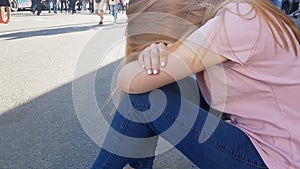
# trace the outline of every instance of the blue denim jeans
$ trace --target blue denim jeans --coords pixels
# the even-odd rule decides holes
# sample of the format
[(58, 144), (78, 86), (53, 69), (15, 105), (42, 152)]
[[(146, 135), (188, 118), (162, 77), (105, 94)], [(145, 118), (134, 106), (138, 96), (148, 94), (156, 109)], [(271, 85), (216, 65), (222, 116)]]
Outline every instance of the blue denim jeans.
[(57, 0), (48, 0), (48, 11), (51, 12), (51, 1), (52, 3), (53, 11), (56, 12), (57, 12)]
[(117, 19), (117, 15), (119, 7), (120, 7), (120, 3), (116, 3), (115, 5), (110, 5), (111, 13), (113, 16), (115, 21)]
[(202, 169), (266, 169), (267, 167), (246, 134), (234, 126), (209, 112), (213, 112), (205, 102), (199, 91), (196, 81), (192, 78), (188, 78), (145, 94), (126, 94), (124, 95), (111, 123), (111, 127), (107, 134), (102, 148), (98, 156), (91, 167), (91, 169), (121, 169), (127, 164), (137, 169), (152, 169), (153, 161), (155, 157), (155, 152), (158, 136), (162, 137), (174, 146), (196, 165)]

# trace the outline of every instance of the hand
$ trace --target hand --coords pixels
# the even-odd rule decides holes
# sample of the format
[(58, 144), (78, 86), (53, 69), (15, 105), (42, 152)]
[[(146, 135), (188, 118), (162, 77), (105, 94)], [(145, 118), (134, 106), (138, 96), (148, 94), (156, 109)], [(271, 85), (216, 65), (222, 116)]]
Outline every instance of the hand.
[(159, 73), (160, 67), (162, 67), (166, 66), (167, 61), (167, 57), (168, 53), (166, 49), (172, 46), (172, 44), (165, 45), (164, 43), (160, 43), (158, 44), (154, 43), (149, 47), (148, 47), (142, 51), (139, 55), (139, 62), (141, 65), (143, 69), (147, 70), (147, 74), (152, 75), (152, 74), (155, 75)]

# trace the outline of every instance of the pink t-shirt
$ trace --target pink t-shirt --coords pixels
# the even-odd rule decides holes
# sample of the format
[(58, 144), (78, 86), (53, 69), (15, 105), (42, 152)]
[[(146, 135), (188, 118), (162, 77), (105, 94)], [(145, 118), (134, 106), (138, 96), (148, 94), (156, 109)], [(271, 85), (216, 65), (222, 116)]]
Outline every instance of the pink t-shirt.
[[(291, 47), (289, 52), (275, 45), (271, 32), (264, 21), (258, 17), (250, 4), (243, 2), (232, 2), (219, 11), (217, 15), (188, 37), (188, 39), (221, 55), (228, 59), (228, 60), (220, 64), (209, 67), (203, 72), (196, 74), (202, 93), (211, 106), (219, 110), (230, 114), (231, 123), (239, 128), (247, 134), (266, 164), (271, 169), (300, 169), (300, 55), (296, 56)], [(221, 29), (217, 34), (217, 29), (222, 19), (224, 16), (225, 29)], [(204, 37), (211, 41), (212, 45), (209, 44)], [(298, 52), (300, 52), (299, 44), (297, 43)], [(274, 33), (278, 36), (278, 31)]]

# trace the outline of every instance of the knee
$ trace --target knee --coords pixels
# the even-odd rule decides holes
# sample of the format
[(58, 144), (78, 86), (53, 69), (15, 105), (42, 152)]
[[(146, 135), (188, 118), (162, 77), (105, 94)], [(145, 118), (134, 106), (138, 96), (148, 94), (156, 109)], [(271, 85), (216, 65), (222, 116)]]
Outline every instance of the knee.
[(142, 94), (124, 94), (123, 100), (127, 102), (131, 106), (135, 109), (142, 111), (145, 111), (149, 109), (151, 105), (150, 106), (149, 97), (149, 93), (144, 93)]
[(173, 88), (177, 87), (173, 84), (162, 87), (146, 93), (138, 94), (129, 94), (125, 93), (121, 101), (121, 102), (126, 103), (131, 106), (135, 109), (141, 111), (145, 111), (150, 109), (150, 107), (155, 107), (155, 109), (161, 109), (167, 105), (170, 101), (171, 100), (177, 100), (181, 98), (176, 98), (175, 96), (177, 93), (175, 89)]

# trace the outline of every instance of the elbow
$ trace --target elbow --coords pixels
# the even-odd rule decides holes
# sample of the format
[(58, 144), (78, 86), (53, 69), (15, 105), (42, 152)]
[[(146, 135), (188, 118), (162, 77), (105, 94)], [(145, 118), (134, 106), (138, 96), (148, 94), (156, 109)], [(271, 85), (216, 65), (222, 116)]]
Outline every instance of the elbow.
[(134, 78), (132, 78), (132, 79), (127, 76), (123, 76), (122, 73), (119, 73), (117, 83), (118, 88), (119, 88), (126, 93), (133, 94), (137, 94), (144, 93), (144, 91), (140, 90), (140, 88), (139, 87), (135, 85), (134, 80)]
[(130, 93), (130, 89), (129, 86), (130, 86), (124, 77), (120, 76), (120, 74), (118, 75), (117, 84), (118, 88), (125, 92), (126, 93)]
[(131, 62), (123, 67), (118, 74), (117, 82), (117, 86), (122, 90), (127, 93), (132, 94), (139, 94), (144, 93), (152, 90), (154, 86), (149, 83), (150, 79), (149, 78), (149, 74), (148, 76), (142, 68), (141, 70), (140, 64), (137, 62)]
[(141, 69), (139, 63), (137, 62), (132, 62), (127, 64), (120, 70), (119, 74), (118, 72), (117, 84), (118, 88), (119, 88), (125, 92), (127, 93), (134, 94), (138, 94), (143, 92), (139, 90), (143, 89), (140, 87), (143, 86), (138, 79), (140, 75), (144, 70)]

